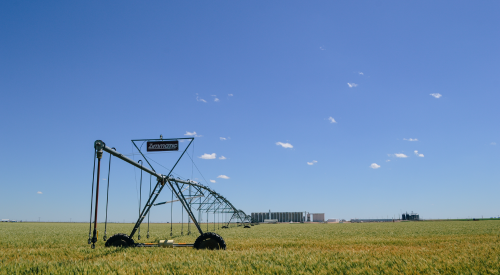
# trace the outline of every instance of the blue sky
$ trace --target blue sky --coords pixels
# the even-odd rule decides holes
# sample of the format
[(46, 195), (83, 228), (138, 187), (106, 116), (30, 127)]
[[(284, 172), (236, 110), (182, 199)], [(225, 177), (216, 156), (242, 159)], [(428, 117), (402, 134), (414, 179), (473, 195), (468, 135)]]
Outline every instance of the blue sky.
[[(30, 1), (5, 1), (0, 4), (0, 106), (3, 152), (0, 177), (1, 193), (0, 218), (63, 221), (88, 221), (94, 140), (100, 139), (124, 154), (132, 153), (131, 139), (166, 137), (186, 137), (196, 131), (194, 147), (189, 149), (202, 176), (185, 157), (176, 172), (184, 177), (200, 180), (229, 199), (245, 212), (278, 211), (325, 212), (327, 218), (372, 218), (391, 217), (405, 211), (416, 211), (423, 218), (487, 217), (499, 215), (500, 178), (498, 173), (500, 137), (499, 123), (500, 3), (493, 1), (476, 2), (466, 1), (335, 1), (225, 1), (196, 2), (162, 1), (139, 2), (123, 1), (38, 2)], [(138, 171), (114, 158), (111, 172), (109, 220), (132, 221), (136, 218)], [(169, 221), (169, 208), (153, 208), (152, 220)], [(158, 155), (158, 161), (167, 165), (176, 157), (174, 153)], [(101, 184), (99, 220), (104, 216), (104, 190)], [(216, 159), (202, 159), (203, 155), (216, 153)], [(168, 200), (167, 191), (159, 200)]]

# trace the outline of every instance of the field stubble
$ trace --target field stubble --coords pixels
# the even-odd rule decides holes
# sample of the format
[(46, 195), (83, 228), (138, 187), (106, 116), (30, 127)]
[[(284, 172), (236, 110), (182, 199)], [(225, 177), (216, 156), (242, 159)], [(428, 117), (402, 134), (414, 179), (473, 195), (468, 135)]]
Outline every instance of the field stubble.
[[(226, 251), (203, 251), (186, 248), (165, 249), (161, 248), (105, 248), (102, 239), (104, 227), (99, 224), (100, 240), (93, 251), (87, 243), (89, 224), (73, 223), (0, 223), (0, 274), (141, 274), (172, 273), (211, 274), (270, 273), (293, 274), (311, 273), (320, 274), (370, 274), (374, 273), (395, 274), (443, 274), (500, 274), (500, 221), (457, 221), (453, 222), (417, 222), (350, 224), (293, 224), (257, 225), (248, 230), (241, 227), (216, 230), (225, 240), (228, 247)], [(141, 242), (153, 242), (163, 239), (173, 239), (177, 242), (193, 242), (198, 235), (192, 225), (193, 236), (180, 235), (181, 225), (174, 225), (174, 236), (170, 237), (170, 224), (151, 224), (150, 229), (151, 239), (146, 240), (146, 226), (142, 227)], [(133, 224), (108, 224), (108, 237), (115, 233), (129, 233)]]

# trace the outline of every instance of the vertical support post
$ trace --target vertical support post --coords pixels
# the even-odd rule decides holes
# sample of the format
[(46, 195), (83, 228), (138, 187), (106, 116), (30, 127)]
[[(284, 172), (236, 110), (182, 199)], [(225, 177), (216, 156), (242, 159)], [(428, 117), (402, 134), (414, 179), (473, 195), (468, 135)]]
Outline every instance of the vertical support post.
[(100, 177), (100, 164), (102, 157), (103, 153), (101, 148), (97, 153), (98, 163), (97, 179), (96, 190), (96, 196), (94, 222), (94, 227), (92, 241), (92, 246), (90, 246), (94, 249), (95, 248), (95, 244), (97, 241), (97, 230), (96, 228), (97, 224), (98, 204), (99, 189)]

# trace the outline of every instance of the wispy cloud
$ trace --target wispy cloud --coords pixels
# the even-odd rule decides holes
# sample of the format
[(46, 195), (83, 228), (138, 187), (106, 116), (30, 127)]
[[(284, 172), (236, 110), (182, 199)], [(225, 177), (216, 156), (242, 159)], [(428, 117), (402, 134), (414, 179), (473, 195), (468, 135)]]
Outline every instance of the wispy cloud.
[(199, 97), (197, 93), (196, 92), (197, 97), (196, 98), (197, 101), (207, 103), (207, 101)]
[(364, 75), (364, 73), (363, 72), (359, 72), (360, 75)]
[(234, 95), (232, 94), (228, 94), (229, 97), (232, 97)]
[(329, 117), (328, 119), (330, 122), (331, 123), (337, 123), (333, 117)]
[(40, 191), (38, 191), (37, 194), (44, 194)]
[(410, 139), (403, 138), (403, 140), (410, 141), (418, 141), (418, 140), (416, 137), (415, 139), (409, 138)]
[(223, 160), (228, 159), (226, 157), (222, 156), (219, 157), (220, 160)]
[(419, 157), (424, 157), (424, 154), (422, 154), (418, 153), (418, 150), (416, 150), (414, 151), (415, 155), (417, 155)]
[(386, 159), (386, 162), (390, 162), (389, 158), (387, 161)]
[(319, 49), (323, 51), (324, 50), (326, 49), (322, 46), (320, 46)]
[(204, 154), (198, 158), (205, 159), (215, 159), (216, 157), (216, 153), (208, 154), (206, 153)]
[(351, 88), (359, 86), (357, 85), (359, 84), (351, 83), (347, 83), (347, 85)]
[(211, 183), (216, 183), (216, 181), (214, 180), (210, 180)]
[(214, 99), (215, 102), (219, 102), (220, 100), (217, 98)]
[(372, 163), (370, 166), (370, 168), (375, 169), (377, 169), (381, 167), (381, 166), (375, 163)]
[(225, 175), (220, 175), (216, 178), (229, 179), (229, 177)]
[(438, 99), (438, 98), (442, 97), (442, 95), (438, 93), (431, 93), (433, 94), (429, 94), (432, 96)]
[(220, 137), (221, 142), (222, 141), (226, 140), (228, 139), (224, 137)]
[(318, 162), (315, 160), (311, 161), (313, 162), (307, 162), (308, 165), (313, 165)]
[(195, 131), (193, 132), (186, 131), (186, 134), (183, 135), (189, 136), (202, 137), (202, 135), (197, 135), (197, 133)]
[(497, 145), (496, 142), (491, 142), (490, 145)]
[(289, 143), (276, 142), (276, 145), (282, 146), (284, 148), (293, 148), (293, 146)]
[(397, 153), (393, 155), (396, 157), (401, 158), (407, 158), (408, 156), (402, 153)]

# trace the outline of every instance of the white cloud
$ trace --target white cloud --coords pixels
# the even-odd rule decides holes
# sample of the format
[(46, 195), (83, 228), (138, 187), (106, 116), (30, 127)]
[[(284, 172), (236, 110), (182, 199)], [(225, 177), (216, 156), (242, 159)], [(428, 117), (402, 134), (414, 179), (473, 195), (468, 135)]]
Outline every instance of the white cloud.
[(229, 177), (225, 175), (220, 175), (216, 178), (229, 179)]
[(183, 135), (189, 136), (202, 137), (202, 135), (197, 135), (197, 133), (195, 131), (193, 132), (186, 131), (186, 134)]
[(359, 84), (351, 83), (347, 83), (347, 85), (351, 88), (359, 86), (357, 85)]
[(207, 101), (201, 98), (200, 99), (198, 95), (196, 98), (197, 101), (207, 103)]
[(319, 48), (320, 50), (324, 50), (326, 49), (322, 46), (320, 46)]
[(232, 97), (234, 95), (232, 94), (228, 94), (228, 96)]
[(38, 191), (37, 194), (44, 194), (40, 191)]
[(416, 151), (415, 149), (414, 153), (419, 157), (424, 157), (424, 155), (423, 154), (419, 154), (417, 149)]
[(416, 137), (415, 139), (409, 138), (410, 139), (403, 138), (403, 140), (410, 141), (418, 141), (418, 140)]
[(490, 145), (496, 145), (496, 142), (491, 142)]
[(216, 153), (208, 154), (206, 153), (204, 154), (198, 158), (205, 159), (215, 159), (216, 157)]
[(216, 181), (214, 180), (210, 180), (211, 183), (216, 183)]
[(386, 162), (390, 162), (389, 158), (387, 161), (386, 159)]
[(226, 138), (222, 137), (220, 137), (220, 140), (223, 141), (224, 140), (228, 140)]
[(293, 146), (289, 143), (276, 142), (276, 145), (282, 146), (284, 148), (293, 148)]
[(214, 99), (215, 102), (219, 102), (220, 100), (217, 98)]
[(442, 95), (438, 93), (434, 93), (430, 94), (430, 95), (436, 98), (440, 98)]
[(219, 157), (220, 160), (223, 160), (228, 159), (226, 157), (222, 156)]
[(333, 117), (329, 117), (328, 119), (330, 122), (331, 123), (336, 123), (335, 119)]
[(407, 155), (406, 155), (402, 153), (397, 153), (393, 155), (399, 158), (407, 158)]
[(375, 163), (373, 163), (369, 166), (373, 169), (377, 169), (381, 167), (381, 166)]
[(307, 162), (308, 165), (313, 165), (318, 162), (315, 160), (311, 161), (313, 162)]
[(360, 75), (364, 75), (364, 73), (363, 72), (359, 72)]

